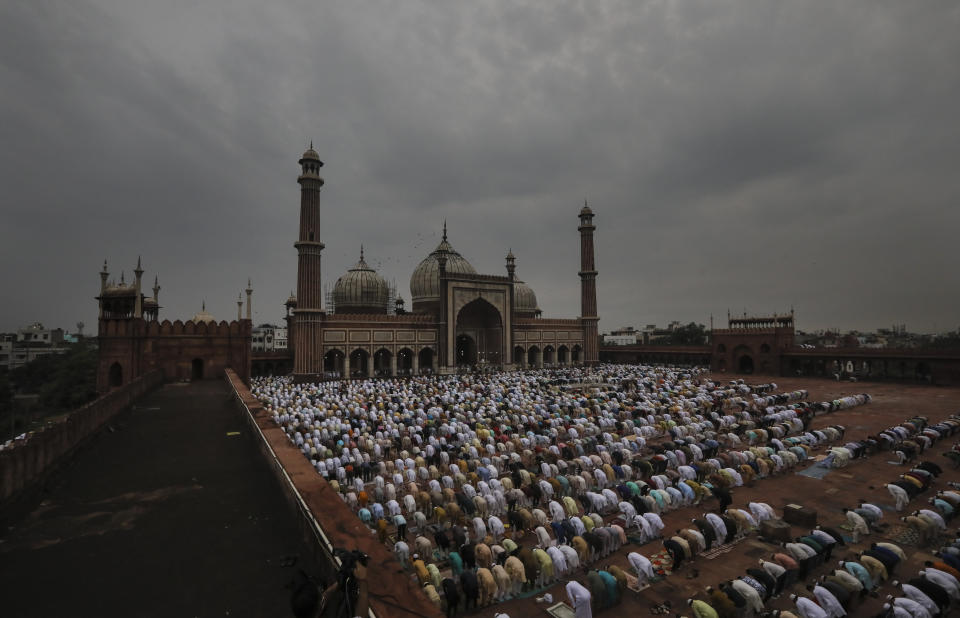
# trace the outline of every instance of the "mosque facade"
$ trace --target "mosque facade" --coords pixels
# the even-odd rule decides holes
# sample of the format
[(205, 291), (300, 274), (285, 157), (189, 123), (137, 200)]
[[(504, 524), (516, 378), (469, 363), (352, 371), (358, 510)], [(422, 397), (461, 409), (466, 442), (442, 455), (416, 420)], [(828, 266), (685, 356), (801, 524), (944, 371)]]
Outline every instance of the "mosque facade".
[(515, 259), (511, 251), (505, 257), (505, 275), (481, 274), (450, 244), (445, 226), (440, 244), (417, 265), (410, 279), (411, 306), (408, 312), (402, 299), (393, 300), (387, 281), (366, 263), (362, 250), (358, 263), (336, 281), (326, 307), (321, 278), (322, 251), (320, 194), (324, 181), (319, 172), (323, 164), (311, 146), (299, 160), (301, 193), (299, 234), (295, 246), (298, 255), (297, 290), (287, 301), (288, 340), (293, 354), (293, 372), (298, 380), (312, 380), (326, 376), (388, 376), (568, 365), (590, 365), (598, 363), (597, 314), (593, 211), (585, 204), (579, 213), (581, 316), (569, 319), (544, 319), (533, 289), (517, 277)]

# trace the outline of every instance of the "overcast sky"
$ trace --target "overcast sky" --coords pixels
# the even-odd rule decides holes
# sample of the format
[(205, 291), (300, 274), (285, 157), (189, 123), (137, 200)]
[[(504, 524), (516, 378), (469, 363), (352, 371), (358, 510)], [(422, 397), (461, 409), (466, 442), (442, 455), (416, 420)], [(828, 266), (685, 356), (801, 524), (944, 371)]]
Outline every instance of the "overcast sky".
[(504, 255), (513, 248), (519, 277), (531, 285), (547, 318), (579, 315), (577, 214), (586, 198), (596, 214), (600, 330), (681, 320), (725, 325), (727, 310), (760, 314), (796, 310), (799, 328), (873, 329), (901, 322), (920, 332), (960, 327), (957, 240), (960, 225), (960, 4), (952, 1), (704, 2), (318, 2), (7, 0), (0, 4), (0, 330), (9, 331), (33, 321), (73, 331), (78, 320), (95, 332), (99, 271), (105, 257), (114, 278), (131, 272), (141, 254), (149, 283), (160, 274), (162, 317), (188, 319), (205, 304), (218, 319), (235, 317), (237, 293), (253, 279), (255, 322), (280, 321), (284, 301), (295, 286), (299, 196), (297, 160), (311, 140), (325, 163), (322, 203), (323, 278), (330, 284), (357, 260), (362, 242), (368, 260), (409, 299), (409, 274), (438, 243), (444, 218), (452, 245), (482, 273), (504, 274)]

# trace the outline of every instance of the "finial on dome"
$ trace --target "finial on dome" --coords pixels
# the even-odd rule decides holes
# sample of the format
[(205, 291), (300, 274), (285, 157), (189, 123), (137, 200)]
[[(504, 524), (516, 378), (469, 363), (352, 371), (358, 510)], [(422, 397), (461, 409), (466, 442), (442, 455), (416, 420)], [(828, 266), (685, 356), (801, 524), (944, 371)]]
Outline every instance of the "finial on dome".
[(121, 282), (120, 280), (121, 285), (125, 284), (125, 278), (124, 280), (125, 274), (125, 273), (123, 270), (121, 273)]
[(360, 251), (360, 260), (361, 262), (364, 261), (364, 249), (363, 244), (361, 244)]
[(205, 298), (202, 302), (202, 311), (206, 312), (205, 311)]
[(442, 239), (443, 241), (447, 241), (447, 226), (446, 219), (444, 219), (443, 228), (443, 232)]
[(313, 149), (313, 142), (311, 138), (310, 145), (310, 149)]

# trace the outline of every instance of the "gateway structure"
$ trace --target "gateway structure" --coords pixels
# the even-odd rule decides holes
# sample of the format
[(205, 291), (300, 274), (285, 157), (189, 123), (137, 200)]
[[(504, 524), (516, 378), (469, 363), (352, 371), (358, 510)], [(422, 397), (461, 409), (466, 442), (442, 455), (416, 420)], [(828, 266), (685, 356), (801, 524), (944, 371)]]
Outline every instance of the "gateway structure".
[(411, 311), (404, 310), (402, 299), (396, 299), (387, 281), (365, 262), (362, 249), (358, 263), (336, 281), (325, 307), (320, 268), (322, 255), (320, 194), (324, 181), (320, 174), (323, 164), (312, 147), (299, 159), (301, 196), (296, 295), (287, 299), (288, 340), (293, 353), (295, 375), (301, 381), (332, 375), (349, 377), (405, 375), (598, 363), (597, 311), (593, 213), (586, 203), (579, 213), (581, 264), (581, 317), (570, 319), (543, 319), (533, 290), (517, 277), (513, 252), (506, 254), (505, 275), (481, 275), (449, 242), (445, 224), (441, 243), (417, 265), (410, 279)]

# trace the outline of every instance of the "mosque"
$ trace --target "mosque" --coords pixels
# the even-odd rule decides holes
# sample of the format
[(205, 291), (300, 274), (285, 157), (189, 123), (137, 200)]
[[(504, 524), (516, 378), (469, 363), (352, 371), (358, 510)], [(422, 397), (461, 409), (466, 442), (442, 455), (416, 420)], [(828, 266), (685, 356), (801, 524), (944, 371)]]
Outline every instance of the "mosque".
[(387, 376), (568, 365), (596, 364), (598, 360), (597, 314), (593, 211), (585, 204), (579, 214), (580, 250), (581, 316), (573, 319), (544, 319), (533, 289), (517, 277), (513, 252), (506, 254), (505, 275), (481, 275), (449, 242), (445, 224), (441, 243), (418, 264), (410, 278), (411, 310), (406, 311), (402, 297), (395, 300), (387, 281), (365, 262), (362, 249), (359, 262), (336, 281), (325, 307), (321, 276), (320, 192), (324, 182), (319, 170), (323, 165), (312, 145), (299, 160), (301, 195), (296, 295), (287, 300), (288, 339), (293, 355), (293, 372), (298, 380), (308, 381), (325, 376)]

